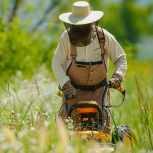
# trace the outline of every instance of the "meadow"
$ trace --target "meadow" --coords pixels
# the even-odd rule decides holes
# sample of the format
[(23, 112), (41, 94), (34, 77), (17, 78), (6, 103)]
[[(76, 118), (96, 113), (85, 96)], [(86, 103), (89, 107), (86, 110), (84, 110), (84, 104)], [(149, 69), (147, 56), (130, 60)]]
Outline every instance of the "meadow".
[[(99, 144), (94, 144), (92, 140), (76, 137), (71, 129), (72, 123), (69, 119), (67, 128), (58, 116), (58, 112), (61, 105), (61, 97), (57, 95), (58, 91), (58, 85), (51, 69), (52, 58), (58, 44), (61, 35), (65, 29), (64, 25), (58, 18), (60, 14), (71, 11), (71, 6), (77, 0), (47, 0), (43, 1), (39, 0), (32, 0), (28, 1), (15, 0), (11, 1), (7, 0), (1, 0), (0, 3), (0, 153), (40, 153), (44, 152), (53, 153), (83, 153), (87, 152), (87, 148), (92, 148)], [(152, 13), (153, 7), (152, 2), (145, 3), (145, 5), (138, 5), (139, 1), (129, 0), (122, 0), (118, 3), (114, 1), (109, 2), (105, 0), (84, 0), (90, 3), (90, 10), (102, 10), (105, 15), (99, 22), (99, 26), (107, 30), (113, 34), (123, 48), (126, 54), (128, 63), (128, 69), (122, 86), (126, 89), (125, 103), (121, 106), (116, 108), (112, 108), (112, 114), (115, 121), (116, 125), (125, 124), (131, 128), (133, 145), (133, 153), (153, 153), (153, 75), (152, 46), (153, 26)], [(117, 105), (121, 103), (122, 99), (122, 95), (116, 89), (111, 89), (111, 99), (112, 105)], [(114, 67), (110, 61), (108, 73), (108, 79), (110, 79), (113, 73)], [(119, 144), (117, 152), (128, 153), (129, 151), (126, 145), (122, 150)], [(113, 132), (114, 126), (112, 121), (111, 126)], [(143, 39), (145, 45), (141, 44)], [(137, 60), (138, 52), (140, 56)]]
[[(6, 84), (1, 83), (0, 93), (0, 116), (0, 150), (2, 153), (11, 152), (53, 152), (60, 153), (69, 152), (80, 153), (87, 152), (87, 148), (94, 142), (90, 140), (84, 140), (73, 135), (73, 131), (69, 132), (63, 123), (58, 117), (58, 111), (61, 105), (61, 98), (56, 94), (58, 90), (56, 81), (49, 77), (50, 76), (45, 66), (39, 67), (39, 69), (31, 79), (24, 80), (20, 80), (19, 76), (14, 77), (14, 83), (9, 82)], [(153, 106), (152, 96), (153, 90), (151, 87), (153, 83), (152, 80), (153, 71), (151, 67), (151, 63), (138, 63), (134, 60), (129, 62), (128, 69), (125, 80), (122, 85), (126, 90), (126, 96), (124, 104), (117, 108), (112, 108), (112, 112), (116, 125), (125, 124), (131, 128), (133, 135), (133, 152), (145, 153), (153, 151), (153, 114), (152, 110)], [(116, 89), (111, 89), (111, 96), (112, 106), (121, 103), (122, 97), (120, 93)], [(108, 72), (108, 79), (110, 76), (114, 67), (110, 64), (110, 68)], [(126, 147), (121, 151), (120, 149), (116, 152), (127, 152)], [(113, 121), (111, 127), (114, 128)], [(70, 137), (73, 138), (70, 142)]]

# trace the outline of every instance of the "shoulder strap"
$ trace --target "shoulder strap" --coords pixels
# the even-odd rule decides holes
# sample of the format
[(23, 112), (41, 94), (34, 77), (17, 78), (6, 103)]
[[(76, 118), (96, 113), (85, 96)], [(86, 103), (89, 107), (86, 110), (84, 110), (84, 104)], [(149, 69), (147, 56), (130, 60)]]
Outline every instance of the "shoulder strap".
[(76, 46), (75, 46), (71, 44), (71, 53), (72, 61), (76, 61), (76, 53), (77, 55), (76, 50)]
[(104, 49), (105, 42), (105, 38), (102, 28), (98, 27), (97, 26), (98, 38), (102, 52), (102, 56), (103, 55), (105, 54)]

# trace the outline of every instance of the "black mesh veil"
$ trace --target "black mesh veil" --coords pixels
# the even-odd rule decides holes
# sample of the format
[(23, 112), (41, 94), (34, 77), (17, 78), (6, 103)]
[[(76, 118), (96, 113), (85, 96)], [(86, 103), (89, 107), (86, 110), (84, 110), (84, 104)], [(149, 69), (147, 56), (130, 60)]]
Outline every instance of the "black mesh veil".
[(96, 29), (98, 25), (99, 21), (99, 20), (97, 21), (89, 24), (79, 25), (74, 25), (67, 23), (64, 22), (64, 24), (67, 30), (69, 37), (70, 42), (72, 45), (81, 47), (89, 45), (94, 39), (96, 37), (97, 33), (97, 29)]

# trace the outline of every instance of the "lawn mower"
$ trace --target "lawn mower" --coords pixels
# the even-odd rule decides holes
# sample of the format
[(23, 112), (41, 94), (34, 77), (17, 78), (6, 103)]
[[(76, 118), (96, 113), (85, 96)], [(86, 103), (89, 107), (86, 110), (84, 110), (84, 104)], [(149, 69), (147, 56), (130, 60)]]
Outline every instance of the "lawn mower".
[[(115, 152), (117, 145), (118, 142), (120, 141), (122, 145), (127, 146), (130, 148), (131, 148), (128, 152), (132, 152), (132, 139), (131, 131), (129, 127), (129, 126), (123, 124), (116, 126), (113, 118), (112, 116), (112, 120), (114, 123), (115, 127), (112, 131), (110, 136), (109, 134), (103, 132), (104, 123), (105, 119), (105, 109), (107, 108), (118, 107), (122, 105), (124, 101), (126, 92), (123, 87), (120, 87), (116, 89), (121, 92), (123, 96), (122, 102), (120, 105), (116, 106), (108, 105), (104, 105), (104, 100), (107, 90), (111, 87), (110, 82), (106, 85), (102, 99), (102, 107), (95, 101), (80, 101), (79, 103), (71, 105), (68, 109), (68, 103), (66, 98), (65, 100), (66, 114), (67, 114), (66, 118), (71, 118), (71, 114), (73, 110), (77, 108), (80, 115), (80, 121), (81, 119), (80, 128), (75, 129), (74, 132), (75, 134), (80, 137), (86, 137), (84, 138), (91, 140), (96, 140), (94, 141), (98, 142), (98, 148), (96, 148), (88, 150), (88, 152), (101, 152), (105, 149), (106, 149), (110, 152)], [(80, 92), (88, 92), (94, 95), (94, 94), (88, 91), (77, 91)]]

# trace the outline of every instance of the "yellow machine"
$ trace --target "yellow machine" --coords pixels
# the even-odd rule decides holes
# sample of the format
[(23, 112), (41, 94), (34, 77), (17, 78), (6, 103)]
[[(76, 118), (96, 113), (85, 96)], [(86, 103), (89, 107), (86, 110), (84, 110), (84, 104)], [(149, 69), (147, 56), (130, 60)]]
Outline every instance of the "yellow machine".
[[(101, 152), (107, 149), (110, 152), (115, 152), (116, 149), (116, 145), (119, 141), (123, 143), (121, 143), (125, 148), (125, 145), (131, 148), (128, 152), (132, 152), (132, 146), (131, 132), (130, 128), (126, 125), (122, 124), (117, 126), (114, 127), (116, 128), (112, 131), (112, 135), (110, 137), (110, 135), (103, 132), (103, 129), (105, 117), (104, 112), (105, 114), (105, 108), (107, 108), (114, 107), (114, 106), (111, 105), (107, 106), (104, 105), (104, 98), (106, 94), (108, 87), (110, 87), (110, 86), (109, 82), (105, 89), (104, 94), (102, 98), (102, 107), (95, 101), (80, 101), (79, 103), (72, 105), (69, 109), (68, 106), (67, 101), (65, 101), (66, 110), (67, 116), (67, 118), (72, 116), (71, 115), (72, 111), (77, 108), (79, 112), (81, 121), (81, 126), (79, 130), (73, 132), (80, 137), (84, 137), (87, 139), (94, 140), (97, 142), (99, 147), (97, 148), (90, 149), (89, 152)], [(124, 101), (126, 91), (124, 90), (125, 89), (121, 87), (116, 90), (119, 90), (123, 95), (123, 100), (121, 104), (115, 107), (117, 107), (122, 105)], [(80, 91), (78, 92), (82, 92), (84, 91)]]

